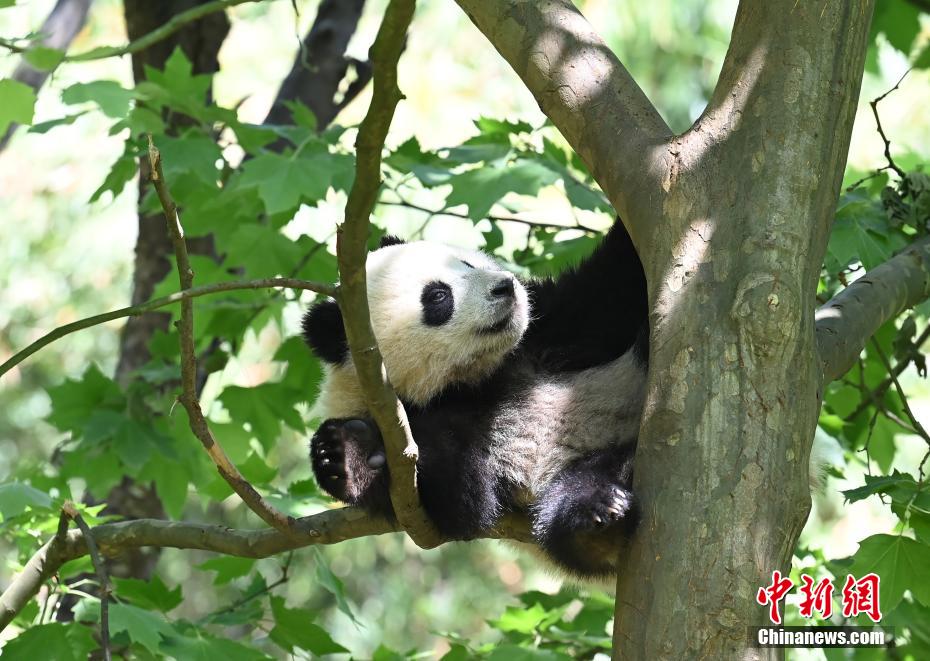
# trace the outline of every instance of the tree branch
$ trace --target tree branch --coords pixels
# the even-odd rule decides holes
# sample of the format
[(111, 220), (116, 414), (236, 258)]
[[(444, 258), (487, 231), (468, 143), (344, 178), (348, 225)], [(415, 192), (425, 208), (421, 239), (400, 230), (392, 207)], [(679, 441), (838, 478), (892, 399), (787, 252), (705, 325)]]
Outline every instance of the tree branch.
[(179, 13), (156, 29), (129, 43), (121, 46), (107, 46), (95, 48), (85, 52), (66, 56), (63, 61), (68, 62), (82, 62), (138, 53), (171, 36), (186, 26), (210, 14), (223, 11), (234, 6), (251, 2), (259, 2), (263, 0), (214, 0)]
[(221, 292), (271, 288), (286, 288), (312, 291), (328, 296), (335, 296), (336, 288), (332, 285), (286, 277), (278, 277), (246, 281), (230, 281), (195, 287), (137, 305), (119, 309), (86, 318), (61, 326), (46, 334), (17, 353), (0, 365), (0, 376), (30, 356), (54, 341), (74, 332), (120, 318), (137, 316), (184, 300)]
[(835, 380), (850, 369), (866, 343), (882, 324), (930, 296), (930, 239), (924, 238), (854, 282), (817, 310), (815, 317), (817, 340), (825, 383)]
[(653, 166), (654, 151), (672, 136), (671, 130), (625, 68), (570, 0), (541, 0), (537, 2), (518, 0), (455, 0), (521, 78), (542, 109), (584, 161), (639, 245), (638, 235), (656, 221), (655, 196), (649, 192), (658, 188), (658, 177)]
[[(196, 356), (194, 347), (193, 302), (189, 296), (181, 300), (181, 314), (177, 327), (179, 332), (181, 355), (181, 383), (182, 391), (178, 399), (187, 412), (191, 430), (201, 442), (223, 478), (242, 499), (248, 507), (267, 523), (281, 532), (292, 534), (295, 519), (280, 512), (264, 499), (258, 492), (240, 473), (213, 435), (200, 407), (196, 383), (197, 375)], [(190, 265), (187, 248), (176, 205), (169, 192), (163, 174), (160, 155), (150, 135), (148, 154), (151, 180), (161, 204), (175, 252), (181, 290), (192, 289), (194, 273)]]
[[(238, 557), (263, 558), (284, 552), (313, 545), (327, 545), (361, 537), (378, 535), (397, 531), (393, 524), (384, 518), (372, 517), (360, 509), (348, 507), (326, 511), (296, 520), (292, 534), (272, 529), (252, 530), (231, 529), (225, 526), (146, 519), (102, 524), (91, 529), (93, 539), (104, 556), (117, 556), (129, 549), (149, 547), (205, 550)], [(37, 551), (0, 597), (0, 632), (7, 626), (44, 584), (64, 563), (89, 554), (85, 534), (78, 530), (55, 536)], [(517, 515), (504, 516), (496, 528), (487, 532), (483, 537), (489, 539), (508, 539), (528, 543), (532, 542), (528, 518)]]
[[(101, 647), (104, 661), (110, 661), (111, 657), (109, 629), (109, 614), (108, 610), (110, 591), (110, 583), (106, 568), (100, 555), (94, 535), (80, 513), (71, 501), (66, 501), (62, 507), (62, 514), (73, 520), (82, 534), (88, 552), (91, 557), (91, 561), (98, 578), (100, 598), (100, 625)], [(59, 534), (63, 531), (59, 522)]]
[(346, 91), (341, 99), (337, 98), (340, 85), (345, 78), (351, 61), (345, 57), (346, 48), (355, 31), (366, 0), (324, 0), (320, 4), (313, 25), (303, 40), (290, 72), (283, 81), (265, 122), (272, 124), (284, 124), (294, 121), (285, 101), (300, 101), (310, 109), (316, 117), (318, 130), (322, 130), (331, 123), (340, 110), (352, 100), (370, 79), (370, 67), (356, 66), (357, 79)]
[(370, 53), (373, 66), (373, 97), (368, 111), (359, 128), (356, 144), (356, 176), (346, 204), (345, 221), (337, 230), (337, 256), (341, 281), (338, 299), (354, 366), (366, 404), (383, 435), (390, 474), (390, 495), (397, 519), (413, 540), (422, 548), (431, 548), (440, 543), (440, 537), (420, 505), (416, 482), (417, 449), (403, 408), (387, 378), (371, 324), (367, 296), (366, 262), (370, 215), (378, 198), (381, 185), (381, 154), (396, 106), (402, 96), (397, 84), (397, 65), (415, 7), (415, 0), (391, 0)]

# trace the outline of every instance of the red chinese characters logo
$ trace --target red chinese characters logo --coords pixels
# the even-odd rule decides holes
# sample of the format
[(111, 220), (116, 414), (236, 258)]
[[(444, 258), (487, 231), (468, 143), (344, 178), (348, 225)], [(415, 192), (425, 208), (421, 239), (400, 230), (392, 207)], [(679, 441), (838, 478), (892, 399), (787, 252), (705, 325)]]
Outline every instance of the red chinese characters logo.
[(843, 612), (844, 617), (853, 617), (864, 613), (874, 622), (879, 622), (882, 617), (879, 604), (879, 593), (880, 577), (874, 573), (870, 573), (857, 580), (852, 575), (848, 574), (842, 590)]
[(759, 605), (769, 605), (769, 616), (771, 621), (776, 624), (781, 624), (781, 615), (778, 609), (778, 604), (787, 594), (793, 586), (793, 582), (788, 577), (783, 577), (779, 570), (772, 571), (772, 583), (766, 587), (759, 588), (756, 596), (756, 600)]
[(812, 618), (814, 611), (818, 611), (825, 620), (832, 615), (832, 602), (833, 584), (829, 578), (824, 578), (816, 584), (810, 576), (804, 574), (801, 576), (802, 582), (800, 589), (802, 600), (799, 607), (800, 615), (805, 618)]
[[(849, 618), (864, 614), (877, 624), (882, 618), (879, 602), (880, 577), (874, 573), (870, 573), (857, 580), (852, 574), (847, 576), (841, 592), (843, 616)], [(833, 605), (832, 600), (834, 588), (831, 579), (826, 578), (816, 581), (808, 575), (801, 574), (799, 613), (804, 618), (812, 618), (816, 612), (825, 620), (833, 615)], [(772, 572), (772, 580), (769, 585), (759, 588), (755, 599), (759, 605), (769, 606), (769, 617), (772, 623), (778, 625), (783, 624), (779, 606), (794, 586), (793, 581), (776, 570)]]

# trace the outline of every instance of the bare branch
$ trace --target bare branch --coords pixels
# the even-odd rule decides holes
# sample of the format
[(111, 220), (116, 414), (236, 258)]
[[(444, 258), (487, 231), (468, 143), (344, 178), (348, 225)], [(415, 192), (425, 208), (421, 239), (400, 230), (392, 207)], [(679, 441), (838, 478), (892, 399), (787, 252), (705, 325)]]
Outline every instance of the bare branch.
[(825, 383), (837, 379), (850, 369), (867, 341), (883, 323), (930, 296), (930, 239), (922, 239), (854, 282), (817, 310), (815, 317), (817, 338)]
[[(293, 533), (284, 533), (275, 529), (252, 530), (231, 529), (225, 526), (146, 519), (103, 524), (90, 529), (101, 554), (115, 557), (128, 550), (147, 546), (205, 550), (240, 557), (261, 558), (313, 545), (327, 545), (361, 537), (378, 535), (397, 531), (393, 524), (384, 518), (372, 517), (358, 508), (340, 508), (323, 512), (296, 520)], [(79, 530), (56, 536), (38, 550), (0, 596), (0, 630), (1, 632), (38, 592), (42, 585), (66, 562), (89, 554), (84, 534)], [(494, 530), (487, 531), (484, 537), (490, 539), (506, 539), (532, 543), (529, 521), (525, 516), (509, 515), (502, 518)]]
[[(182, 299), (180, 320), (177, 325), (180, 339), (181, 355), (181, 393), (178, 399), (187, 412), (191, 430), (201, 442), (223, 478), (242, 499), (248, 507), (267, 523), (278, 530), (288, 534), (293, 533), (294, 519), (280, 512), (264, 499), (257, 491), (240, 473), (213, 435), (200, 407), (196, 384), (197, 373), (193, 324), (193, 300), (189, 297)], [(194, 273), (190, 265), (187, 248), (176, 205), (170, 194), (163, 176), (160, 154), (149, 135), (149, 160), (151, 181), (161, 203), (175, 252), (181, 290), (192, 289)]]
[(185, 300), (211, 294), (231, 291), (273, 288), (286, 288), (312, 291), (328, 296), (335, 296), (336, 288), (332, 285), (286, 277), (278, 277), (246, 281), (233, 281), (210, 284), (181, 291), (137, 305), (119, 309), (82, 319), (59, 327), (38, 339), (0, 365), (0, 377), (28, 357), (54, 341), (74, 332), (121, 318), (136, 316)]
[[(72, 502), (66, 501), (62, 507), (62, 513), (75, 522), (81, 532), (95, 571), (98, 576), (100, 605), (100, 625), (101, 645), (104, 661), (110, 661), (111, 657), (109, 629), (109, 604), (110, 586), (108, 574), (95, 541), (94, 534)], [(59, 534), (62, 530), (60, 521), (59, 528)]]
[[(532, 220), (511, 216), (487, 215), (487, 219), (494, 222), (503, 222), (521, 224), (530, 227), (537, 227), (556, 230), (580, 230), (591, 235), (596, 231), (579, 224), (571, 225), (563, 225)], [(378, 200), (379, 205), (404, 207), (433, 216), (444, 216), (469, 220), (473, 220), (466, 214), (452, 211), (445, 209), (433, 210), (408, 201), (398, 194), (398, 201)]]
[(881, 122), (877, 107), (880, 102), (900, 87), (900, 85), (911, 70), (909, 67), (893, 87), (869, 103), (876, 123), (876, 128), (883, 142), (884, 148), (883, 153), (887, 162), (887, 167), (893, 170), (900, 178), (904, 179), (906, 174), (894, 161), (890, 153), (891, 144), (884, 131)]
[(367, 114), (360, 126), (356, 142), (356, 176), (346, 204), (345, 221), (337, 231), (337, 255), (341, 280), (338, 298), (353, 362), (366, 403), (384, 438), (390, 476), (390, 496), (398, 521), (416, 543), (423, 548), (431, 548), (441, 542), (438, 533), (420, 506), (416, 482), (417, 449), (403, 408), (387, 378), (371, 324), (367, 296), (366, 262), (369, 219), (381, 187), (381, 154), (396, 106), (402, 96), (397, 84), (397, 65), (415, 7), (415, 0), (390, 0), (371, 52), (373, 67), (373, 97)]
[[(259, 2), (263, 0), (214, 0), (179, 13), (156, 29), (129, 43), (121, 46), (107, 46), (95, 48), (85, 52), (65, 56), (63, 62), (82, 62), (138, 53), (178, 32), (188, 24), (196, 21), (210, 14), (223, 11), (234, 6), (251, 2)], [(15, 50), (8, 44), (4, 42), (3, 46)]]
[(542, 0), (538, 2), (515, 0), (455, 0), (521, 78), (542, 109), (585, 162), (619, 214), (626, 221), (635, 241), (644, 225), (656, 221), (653, 205), (657, 198), (648, 192), (658, 187), (658, 179), (652, 166), (656, 149), (671, 137), (672, 131), (624, 67), (570, 0)]

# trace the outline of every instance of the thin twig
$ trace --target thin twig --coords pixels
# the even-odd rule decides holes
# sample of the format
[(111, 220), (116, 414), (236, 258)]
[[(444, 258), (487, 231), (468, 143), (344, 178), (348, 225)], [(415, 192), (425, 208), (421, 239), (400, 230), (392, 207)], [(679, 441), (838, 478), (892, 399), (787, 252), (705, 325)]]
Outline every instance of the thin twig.
[(873, 338), (871, 343), (877, 355), (890, 376), (901, 401), (905, 413), (913, 426), (913, 431), (919, 436), (930, 446), (930, 436), (911, 410), (908, 400), (899, 382), (896, 374), (883, 350), (878, 342)]
[[(82, 62), (132, 54), (142, 51), (174, 34), (185, 26), (209, 14), (221, 11), (234, 6), (251, 2), (260, 2), (264, 0), (215, 0), (191, 8), (175, 15), (156, 29), (129, 43), (121, 46), (106, 46), (94, 48), (85, 52), (65, 56), (62, 62)], [(17, 45), (14, 40), (0, 39), (0, 46), (17, 53), (26, 52), (30, 48)]]
[[(201, 442), (223, 478), (242, 499), (248, 507), (267, 523), (285, 534), (293, 534), (294, 519), (273, 507), (240, 473), (213, 435), (200, 407), (196, 384), (197, 372), (197, 361), (194, 346), (193, 301), (189, 297), (181, 299), (181, 312), (178, 326), (181, 356), (181, 393), (178, 399), (187, 412), (191, 430)], [(149, 159), (151, 180), (163, 209), (168, 229), (174, 248), (181, 291), (192, 289), (194, 273), (191, 267), (186, 244), (176, 205), (168, 189), (163, 173), (160, 154), (149, 134)]]
[(286, 277), (278, 277), (244, 281), (232, 281), (200, 286), (178, 292), (137, 305), (119, 309), (85, 318), (59, 327), (38, 339), (0, 365), (0, 377), (28, 357), (56, 340), (74, 332), (120, 318), (136, 316), (189, 299), (206, 295), (230, 291), (273, 288), (286, 288), (311, 291), (332, 297), (337, 289), (332, 285)]
[(890, 148), (891, 144), (884, 131), (882, 126), (877, 108), (879, 102), (880, 102), (898, 88), (911, 69), (909, 67), (895, 85), (880, 96), (872, 100), (869, 104), (876, 122), (876, 128), (884, 144), (884, 155), (888, 164), (888, 168), (894, 170), (903, 180), (906, 174), (894, 161), (891, 155)]
[[(71, 501), (65, 501), (62, 507), (62, 513), (73, 520), (83, 535), (99, 584), (100, 614), (100, 630), (102, 654), (105, 661), (110, 661), (111, 657), (108, 613), (110, 586), (107, 572), (92, 532), (80, 513)], [(59, 521), (59, 534), (63, 530)]]
[[(893, 378), (901, 374), (911, 363), (914, 357), (920, 355), (917, 349), (908, 355), (905, 360), (897, 362), (889, 374), (877, 387), (870, 391), (863, 387), (861, 388), (862, 396), (860, 403), (851, 413), (844, 417), (844, 421), (848, 422), (852, 420), (865, 410), (874, 404), (877, 405), (880, 399), (893, 384)], [(930, 324), (929, 324), (915, 341), (914, 346), (920, 348), (930, 337)]]
[[(530, 220), (512, 216), (488, 215), (484, 217), (493, 222), (502, 222), (517, 223), (529, 226), (558, 230), (579, 230), (594, 235), (595, 231), (578, 223), (574, 225), (563, 225)], [(443, 216), (474, 220), (466, 214), (452, 211), (447, 209), (433, 210), (408, 201), (401, 197), (397, 191), (391, 191), (398, 195), (399, 201), (393, 201), (379, 200), (377, 204), (391, 206), (400, 206), (434, 216)]]
[(396, 106), (402, 96), (397, 84), (397, 65), (415, 9), (415, 0), (390, 0), (371, 51), (373, 67), (373, 96), (367, 113), (359, 128), (356, 140), (356, 174), (346, 205), (345, 221), (337, 230), (337, 254), (341, 283), (338, 297), (352, 359), (367, 407), (378, 426), (384, 439), (390, 475), (390, 496), (397, 519), (413, 541), (423, 548), (432, 548), (442, 540), (420, 505), (416, 482), (417, 447), (410, 430), (405, 411), (385, 375), (383, 363), (371, 324), (367, 296), (366, 271), (367, 242), (370, 217), (381, 187), (381, 155)]

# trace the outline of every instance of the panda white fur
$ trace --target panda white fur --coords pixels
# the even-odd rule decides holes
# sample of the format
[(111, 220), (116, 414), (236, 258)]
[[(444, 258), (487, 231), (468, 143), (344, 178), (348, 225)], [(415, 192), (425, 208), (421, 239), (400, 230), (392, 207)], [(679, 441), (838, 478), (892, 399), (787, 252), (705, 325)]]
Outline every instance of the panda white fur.
[[(637, 506), (632, 491), (632, 459), (643, 404), (647, 349), (646, 289), (641, 264), (621, 223), (617, 222), (593, 255), (558, 278), (521, 283), (486, 254), (427, 242), (404, 243), (392, 238), (367, 258), (368, 294), (372, 323), (388, 376), (405, 406), (419, 450), (418, 483), (423, 506), (442, 533), (453, 539), (467, 539), (492, 526), (502, 512), (513, 509), (529, 510), (540, 547), (559, 565), (580, 577), (611, 574), (618, 540), (633, 530)], [(339, 307), (332, 300), (316, 304), (303, 319), (304, 338), (327, 367), (317, 406), (325, 421), (311, 441), (311, 459), (320, 486), (339, 500), (391, 515), (381, 436), (367, 415), (348, 351)]]
[[(641, 263), (623, 226), (618, 220), (591, 256), (555, 279), (521, 282), (485, 254), (426, 242), (405, 243), (390, 237), (367, 260), (368, 294), (372, 323), (390, 380), (404, 404), (419, 451), (418, 486), (423, 507), (442, 533), (450, 539), (468, 539), (491, 527), (504, 511), (520, 509), (530, 513), (535, 538), (545, 554), (565, 571), (585, 579), (613, 575), (620, 543), (634, 530), (638, 503), (632, 491), (633, 457), (643, 404), (648, 352), (646, 285)], [(311, 441), (311, 460), (319, 485), (338, 500), (392, 516), (381, 434), (369, 418), (357, 383), (337, 304), (326, 300), (310, 309), (303, 320), (304, 338), (326, 366), (317, 409), (325, 420)]]

